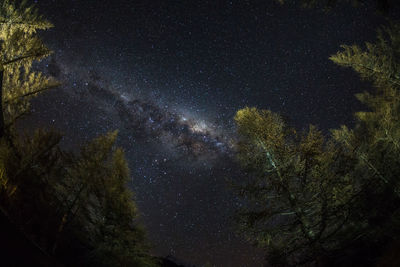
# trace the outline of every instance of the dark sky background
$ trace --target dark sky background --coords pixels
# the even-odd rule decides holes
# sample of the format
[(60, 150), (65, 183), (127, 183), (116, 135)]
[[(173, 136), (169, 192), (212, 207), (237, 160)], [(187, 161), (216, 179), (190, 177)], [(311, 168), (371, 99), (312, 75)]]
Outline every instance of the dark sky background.
[[(237, 110), (246, 106), (254, 106), (279, 112), (287, 117), (298, 130), (314, 123), (327, 133), (329, 129), (353, 122), (352, 113), (363, 108), (353, 97), (354, 93), (371, 89), (369, 83), (361, 82), (354, 72), (335, 65), (327, 58), (339, 50), (341, 44), (359, 44), (374, 40), (377, 27), (385, 21), (371, 3), (356, 8), (341, 5), (327, 14), (317, 9), (306, 10), (294, 5), (280, 5), (272, 1), (212, 1), (52, 0), (36, 0), (40, 10), (56, 27), (42, 34), (49, 47), (54, 50), (54, 55), (39, 67), (60, 80), (63, 85), (38, 97), (33, 103), (33, 115), (23, 123), (25, 127), (42, 126), (57, 129), (64, 133), (63, 146), (70, 150), (98, 135), (114, 129), (120, 129), (118, 144), (125, 149), (132, 176), (130, 185), (136, 194), (136, 200), (142, 214), (141, 218), (153, 246), (152, 253), (161, 256), (172, 255), (185, 263), (200, 266), (208, 262), (216, 266), (262, 266), (263, 254), (235, 235), (231, 215), (240, 202), (227, 187), (226, 179), (246, 179), (233, 160), (235, 139), (233, 117)], [(395, 16), (392, 9), (390, 16)]]

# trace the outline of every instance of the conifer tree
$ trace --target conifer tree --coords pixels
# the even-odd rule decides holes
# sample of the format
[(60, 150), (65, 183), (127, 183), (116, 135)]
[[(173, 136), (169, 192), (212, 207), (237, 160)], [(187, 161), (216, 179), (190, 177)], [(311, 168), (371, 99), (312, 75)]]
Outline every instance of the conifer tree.
[(330, 57), (333, 62), (345, 67), (350, 67), (360, 74), (361, 78), (368, 80), (373, 82), (375, 86), (379, 91), (386, 88), (400, 88), (400, 24), (393, 24), (389, 27), (383, 27), (378, 30), (377, 39), (375, 43), (366, 42), (364, 51), (359, 45), (342, 45), (342, 51)]
[[(87, 145), (83, 147), (78, 158), (72, 159), (72, 163), (68, 169), (68, 174), (63, 186), (59, 188), (60, 200), (65, 203), (63, 215), (59, 225), (60, 237), (68, 238), (68, 233), (72, 232), (74, 237), (80, 237), (80, 241), (86, 244), (91, 248), (85, 258), (90, 258), (88, 264), (96, 266), (154, 266), (155, 262), (146, 254), (148, 247), (145, 240), (144, 232), (136, 222), (138, 215), (137, 207), (134, 202), (132, 193), (127, 187), (129, 176), (129, 170), (122, 150), (113, 146), (118, 132), (113, 132), (95, 139)], [(63, 230), (69, 227), (65, 235)]]
[(43, 75), (42, 73), (33, 71), (32, 66), (33, 62), (40, 60), (48, 56), (51, 52), (43, 43), (37, 35), (37, 31), (51, 28), (52, 24), (39, 15), (35, 7), (27, 4), (27, 1), (23, 1), (17, 6), (16, 1), (4, 0), (0, 5), (0, 106), (0, 138), (4, 136), (6, 129), (15, 122), (15, 120), (27, 113), (29, 109), (29, 99), (41, 92), (57, 85), (55, 81)]
[(367, 106), (368, 111), (356, 112), (357, 124), (353, 130), (344, 126), (340, 129), (333, 131), (333, 138), (338, 142), (342, 143), (347, 150), (352, 152), (357, 163), (353, 170), (353, 183), (358, 184), (360, 199), (358, 208), (364, 216), (356, 219), (362, 225), (364, 237), (381, 242), (391, 242), (400, 236), (400, 179), (400, 120), (400, 78), (399, 74), (400, 68), (400, 24), (394, 24), (378, 31), (378, 39), (376, 43), (366, 43), (366, 48), (362, 49), (358, 46), (343, 46), (344, 50), (331, 57), (334, 62), (343, 66), (350, 67), (360, 74), (362, 78), (372, 82), (377, 89), (373, 92), (365, 91), (356, 95), (357, 99)]
[(57, 82), (33, 70), (33, 63), (48, 56), (51, 52), (43, 43), (37, 35), (37, 31), (49, 29), (53, 26), (37, 13), (36, 9), (23, 0), (18, 6), (14, 0), (5, 0), (0, 3), (0, 163), (0, 212), (6, 214), (22, 230), (33, 246), (40, 250), (42, 256), (55, 256), (66, 264), (85, 266), (155, 266), (155, 261), (147, 253), (148, 246), (145, 240), (144, 232), (136, 222), (138, 214), (132, 193), (127, 186), (129, 170), (122, 150), (114, 147), (117, 132), (101, 136), (82, 148), (79, 156), (61, 150), (59, 146), (60, 134), (38, 130), (31, 136), (22, 137), (11, 131), (7, 131), (17, 119), (29, 111), (29, 99), (41, 92), (57, 85)]
[(17, 138), (13, 138), (13, 147), (5, 140), (0, 140), (0, 167), (2, 175), (0, 178), (0, 204), (2, 216), (6, 216), (31, 240), (35, 247), (40, 248), (44, 251), (52, 244), (58, 215), (57, 210), (62, 204), (58, 200), (54, 190), (63, 174), (62, 162), (61, 154), (57, 145), (62, 137), (58, 134), (41, 130), (37, 130), (33, 135)]
[[(267, 249), (269, 264), (300, 264), (308, 261), (316, 263), (323, 257), (344, 262), (356, 259), (358, 264), (374, 264), (381, 255), (383, 249), (400, 237), (400, 140), (400, 95), (399, 90), (400, 28), (397, 24), (378, 31), (378, 39), (376, 43), (366, 43), (366, 50), (356, 46), (344, 46), (342, 51), (330, 58), (340, 65), (353, 68), (363, 78), (373, 82), (376, 88), (375, 92), (363, 92), (355, 96), (368, 107), (367, 111), (356, 113), (357, 122), (353, 129), (343, 126), (339, 129), (332, 131), (332, 135), (326, 139), (313, 127), (300, 135), (285, 125), (280, 116), (269, 111), (261, 111), (254, 108), (248, 108), (238, 111), (235, 118), (241, 140), (238, 146), (238, 158), (249, 174), (249, 180), (236, 188), (244, 198), (244, 206), (238, 213), (238, 218), (244, 234), (253, 242)], [(327, 264), (326, 260), (321, 264)]]
[(248, 182), (235, 186), (239, 193), (244, 198), (245, 203), (237, 215), (240, 230), (250, 241), (267, 250), (269, 263), (275, 265), (281, 264), (285, 265), (302, 263), (311, 261), (324, 251), (329, 251), (337, 249), (337, 243), (331, 239), (332, 235), (341, 231), (348, 215), (347, 207), (351, 196), (352, 188), (347, 177), (341, 177), (334, 165), (340, 164), (345, 170), (347, 163), (339, 148), (332, 143), (326, 141), (321, 132), (311, 125), (306, 132), (300, 134), (286, 125), (279, 115), (267, 110), (258, 110), (254, 108), (245, 108), (237, 112), (235, 119), (241, 140), (238, 146), (238, 155), (240, 162), (250, 176)]

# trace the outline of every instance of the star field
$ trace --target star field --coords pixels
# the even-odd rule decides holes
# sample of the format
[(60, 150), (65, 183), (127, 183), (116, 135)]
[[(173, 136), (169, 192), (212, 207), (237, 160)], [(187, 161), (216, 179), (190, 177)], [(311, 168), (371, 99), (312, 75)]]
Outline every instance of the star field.
[(327, 58), (339, 50), (341, 44), (360, 44), (374, 39), (377, 26), (385, 20), (375, 13), (374, 7), (367, 5), (356, 8), (347, 6), (339, 7), (328, 13), (317, 10), (306, 10), (294, 5), (281, 6), (272, 1), (256, 3), (252, 1), (129, 1), (125, 0), (105, 1), (37, 0), (37, 5), (47, 18), (55, 24), (55, 28), (43, 34), (44, 40), (55, 53), (49, 60), (40, 64), (40, 68), (60, 80), (63, 85), (36, 99), (33, 104), (33, 115), (25, 122), (27, 126), (32, 125), (50, 126), (65, 133), (62, 145), (69, 149), (75, 149), (83, 142), (108, 131), (119, 129), (119, 145), (124, 148), (131, 169), (132, 181), (130, 185), (135, 193), (142, 220), (153, 246), (152, 253), (162, 256), (171, 255), (185, 263), (201, 266), (208, 262), (216, 266), (262, 266), (263, 254), (235, 234), (232, 219), (233, 211), (241, 203), (228, 188), (226, 179), (247, 179), (234, 161), (235, 135), (233, 117), (237, 110), (246, 106), (254, 106), (279, 112), (289, 118), (291, 124), (300, 129), (311, 123), (319, 125), (325, 132), (342, 124), (352, 124), (352, 113), (363, 107), (354, 100), (353, 94), (371, 87), (349, 70), (337, 67)]

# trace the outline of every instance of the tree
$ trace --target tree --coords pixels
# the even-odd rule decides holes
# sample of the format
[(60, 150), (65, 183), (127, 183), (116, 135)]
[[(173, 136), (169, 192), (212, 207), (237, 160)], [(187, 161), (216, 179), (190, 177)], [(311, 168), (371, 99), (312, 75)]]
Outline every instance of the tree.
[(135, 221), (138, 213), (132, 194), (126, 184), (129, 177), (129, 170), (122, 150), (114, 148), (116, 132), (98, 138), (83, 148), (79, 156), (61, 150), (59, 146), (61, 135), (45, 131), (36, 131), (33, 136), (20, 137), (16, 132), (10, 129), (18, 118), (29, 112), (29, 100), (41, 92), (58, 85), (56, 81), (34, 70), (33, 63), (47, 57), (51, 52), (37, 35), (37, 31), (51, 28), (52, 24), (39, 15), (35, 7), (23, 1), (18, 5), (13, 0), (5, 0), (0, 3), (0, 206), (1, 212), (20, 228), (24, 234), (43, 254), (56, 256), (64, 262), (77, 265), (114, 266), (154, 266), (155, 262), (148, 255), (144, 232)]
[(63, 174), (63, 169), (61, 163), (62, 158), (58, 145), (61, 138), (59, 134), (37, 130), (33, 135), (17, 138), (13, 137), (13, 146), (5, 140), (0, 140), (0, 169), (2, 174), (0, 189), (0, 208), (3, 218), (6, 217), (26, 236), (26, 239), (31, 241), (33, 247), (39, 248), (38, 252), (43, 251), (39, 254), (46, 254), (47, 249), (52, 243), (58, 217), (57, 210), (61, 204), (58, 200), (54, 190)]
[[(343, 50), (329, 58), (334, 62), (342, 66), (350, 67), (360, 74), (361, 78), (371, 81), (375, 85), (376, 91), (372, 93), (365, 91), (356, 95), (357, 99), (368, 107), (369, 110), (365, 112), (358, 112), (355, 114), (358, 121), (356, 128), (352, 131), (343, 126), (342, 129), (333, 131), (335, 139), (344, 144), (347, 148), (355, 150), (358, 158), (361, 164), (371, 170), (378, 179), (385, 184), (389, 185), (393, 188), (392, 192), (397, 195), (399, 191), (397, 178), (397, 171), (392, 167), (388, 169), (387, 167), (398, 163), (398, 158), (400, 151), (400, 124), (399, 120), (400, 112), (400, 96), (399, 92), (400, 86), (400, 24), (395, 24), (388, 28), (383, 28), (378, 31), (378, 39), (376, 43), (366, 43), (366, 51), (358, 46), (342, 46)], [(385, 155), (384, 161), (380, 156)], [(360, 143), (358, 140), (364, 140)]]
[(364, 239), (374, 240), (378, 243), (386, 244), (395, 241), (400, 235), (400, 190), (400, 136), (400, 78), (399, 74), (400, 68), (400, 24), (392, 24), (391, 26), (379, 30), (377, 43), (366, 43), (366, 49), (355, 46), (344, 46), (342, 51), (331, 57), (334, 62), (342, 66), (350, 67), (360, 74), (362, 78), (372, 82), (377, 90), (373, 92), (364, 92), (356, 95), (357, 99), (367, 106), (368, 111), (356, 112), (357, 124), (353, 130), (344, 126), (340, 129), (333, 131), (333, 138), (347, 149), (353, 151), (357, 163), (354, 167), (352, 177), (360, 186), (360, 201), (358, 208), (363, 216), (362, 218), (364, 229)]
[(334, 62), (354, 69), (365, 79), (372, 81), (376, 88), (374, 93), (364, 92), (355, 96), (368, 107), (368, 111), (356, 113), (357, 123), (353, 129), (343, 126), (339, 129), (333, 130), (331, 136), (325, 137), (312, 125), (307, 131), (300, 134), (286, 125), (280, 116), (270, 111), (247, 108), (238, 111), (235, 117), (240, 138), (238, 146), (238, 159), (249, 174), (249, 180), (235, 187), (244, 200), (244, 205), (237, 215), (242, 232), (248, 239), (267, 250), (268, 259), (271, 264), (298, 264), (310, 262), (327, 264), (327, 258), (336, 263), (346, 265), (356, 258), (359, 265), (361, 259), (365, 259), (364, 265), (371, 265), (381, 256), (384, 248), (400, 237), (400, 153), (400, 86), (398, 73), (399, 69), (400, 33), (398, 24), (379, 31), (377, 43), (366, 43), (366, 51), (357, 46), (343, 46), (344, 50), (331, 57)]
[(351, 193), (353, 189), (347, 176), (341, 177), (339, 171), (335, 166), (339, 164), (345, 169), (347, 164), (345, 155), (334, 143), (326, 142), (321, 132), (311, 125), (306, 132), (300, 134), (287, 126), (279, 115), (267, 110), (258, 110), (254, 108), (245, 108), (237, 112), (235, 119), (241, 140), (238, 146), (238, 155), (240, 162), (251, 175), (248, 182), (237, 186), (238, 193), (245, 199), (245, 204), (237, 215), (241, 231), (251, 241), (268, 251), (270, 263), (275, 265), (280, 264), (298, 264), (314, 260), (325, 251), (331, 251), (337, 248), (337, 244), (331, 237), (342, 230), (348, 216), (348, 204), (351, 200)]
[(331, 56), (330, 59), (337, 64), (346, 67), (350, 67), (360, 74), (361, 78), (373, 82), (379, 93), (388, 88), (400, 88), (400, 24), (393, 24), (389, 27), (383, 27), (378, 30), (377, 39), (377, 43), (365, 43), (366, 48), (365, 51), (360, 47), (356, 45), (341, 45), (343, 51), (339, 52), (335, 55)]
[(61, 135), (44, 131), (36, 131), (34, 135), (13, 139), (13, 147), (4, 140), (0, 140), (0, 211), (10, 218), (44, 255), (55, 256), (63, 263), (76, 266), (155, 266), (156, 262), (147, 252), (149, 247), (146, 241), (145, 232), (137, 222), (138, 212), (132, 193), (128, 188), (129, 170), (122, 149), (114, 147), (117, 132), (98, 137), (83, 147), (79, 156), (60, 150), (59, 145)]
[(145, 241), (145, 234), (139, 225), (135, 222), (138, 216), (138, 211), (133, 199), (132, 192), (126, 187), (129, 179), (129, 170), (122, 150), (114, 147), (117, 131), (97, 138), (82, 148), (79, 157), (73, 159), (68, 168), (68, 174), (58, 191), (59, 201), (65, 203), (59, 226), (59, 240), (68, 239), (71, 233), (73, 237), (90, 248), (83, 257), (87, 260), (87, 264), (97, 266), (154, 266), (155, 262), (147, 253), (148, 246)]
[(40, 60), (48, 56), (51, 52), (43, 43), (37, 35), (37, 31), (51, 28), (52, 24), (39, 15), (34, 6), (29, 6), (25, 0), (18, 7), (14, 1), (8, 0), (4, 0), (0, 5), (0, 110), (0, 138), (4, 136), (5, 130), (13, 124), (15, 120), (26, 114), (29, 109), (29, 99), (41, 92), (58, 85), (54, 80), (44, 76), (39, 72), (32, 71), (32, 65), (34, 61)]

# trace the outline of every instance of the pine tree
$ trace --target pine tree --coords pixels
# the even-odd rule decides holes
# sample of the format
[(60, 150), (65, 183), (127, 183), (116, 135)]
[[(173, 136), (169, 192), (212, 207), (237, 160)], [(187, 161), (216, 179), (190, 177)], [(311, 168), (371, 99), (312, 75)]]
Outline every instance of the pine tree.
[[(338, 259), (342, 260), (341, 265), (350, 264), (351, 260), (357, 259), (357, 264), (374, 264), (381, 255), (384, 248), (397, 240), (400, 236), (400, 137), (400, 95), (399, 90), (400, 28), (397, 24), (378, 32), (378, 39), (376, 43), (366, 43), (366, 50), (356, 46), (343, 46), (343, 50), (330, 58), (339, 65), (351, 67), (364, 78), (372, 82), (377, 89), (373, 92), (364, 92), (356, 95), (357, 99), (366, 105), (369, 110), (356, 113), (357, 122), (353, 129), (343, 126), (339, 129), (332, 131), (331, 137), (323, 137), (321, 133), (311, 126), (308, 131), (300, 134), (286, 125), (280, 116), (272, 112), (248, 108), (238, 111), (235, 118), (241, 140), (238, 146), (238, 158), (249, 174), (249, 180), (236, 187), (244, 200), (243, 208), (238, 213), (238, 219), (243, 232), (249, 239), (267, 250), (269, 263), (274, 264), (296, 264), (321, 261), (321, 257), (330, 259), (332, 264)], [(322, 264), (327, 264), (327, 260), (322, 260)]]
[(147, 253), (148, 246), (145, 240), (145, 233), (136, 222), (138, 214), (132, 193), (127, 187), (129, 176), (129, 170), (122, 150), (114, 147), (117, 132), (101, 136), (82, 148), (81, 153), (77, 155), (63, 151), (59, 148), (60, 134), (38, 130), (32, 136), (20, 137), (16, 132), (11, 130), (15, 120), (29, 112), (29, 100), (41, 92), (58, 85), (56, 81), (33, 70), (33, 63), (47, 57), (51, 52), (43, 43), (37, 35), (37, 31), (49, 29), (53, 26), (39, 14), (34, 7), (23, 1), (18, 5), (13, 0), (5, 0), (0, 3), (0, 155), (0, 212), (6, 213), (36, 248), (43, 252), (41, 255), (54, 255), (67, 264), (76, 265), (111, 266), (154, 266), (155, 262)]
[(40, 60), (48, 56), (51, 52), (43, 43), (37, 35), (37, 31), (51, 28), (52, 24), (39, 15), (36, 9), (25, 1), (17, 6), (16, 1), (4, 0), (0, 5), (0, 107), (0, 138), (4, 136), (5, 132), (17, 119), (26, 114), (29, 110), (29, 101), (31, 97), (35, 96), (39, 93), (52, 87), (57, 86), (57, 82), (43, 75), (42, 73), (33, 71), (32, 66), (33, 62)]
[(52, 244), (55, 231), (55, 227), (58, 216), (57, 210), (61, 203), (58, 200), (54, 190), (63, 174), (63, 169), (61, 165), (61, 154), (58, 147), (61, 136), (58, 134), (41, 130), (37, 130), (33, 135), (17, 138), (13, 138), (13, 147), (5, 140), (0, 140), (0, 166), (2, 174), (0, 189), (0, 204), (2, 215), (10, 218), (27, 236), (35, 245), (43, 250)]
[(333, 131), (335, 139), (345, 144), (347, 147), (356, 151), (360, 164), (370, 170), (373, 176), (379, 179), (381, 183), (385, 184), (393, 188), (392, 192), (400, 197), (397, 178), (397, 173), (393, 167), (399, 163), (400, 147), (400, 92), (400, 24), (393, 24), (391, 27), (378, 30), (378, 39), (376, 43), (366, 43), (366, 49), (364, 50), (358, 46), (342, 46), (344, 50), (329, 58), (333, 61), (341, 66), (350, 67), (360, 74), (362, 78), (372, 82), (376, 88), (375, 92), (369, 92), (365, 91), (356, 95), (357, 99), (368, 107), (368, 111), (355, 113), (357, 120), (357, 126), (353, 131), (344, 126), (339, 130)]
[(399, 74), (400, 68), (400, 24), (393, 24), (392, 26), (378, 31), (378, 39), (376, 43), (367, 43), (365, 49), (355, 46), (343, 46), (344, 50), (331, 57), (334, 62), (343, 66), (350, 67), (360, 74), (362, 78), (372, 82), (377, 89), (373, 92), (365, 91), (356, 95), (357, 99), (367, 106), (368, 111), (356, 113), (357, 123), (355, 129), (349, 129), (343, 125), (341, 129), (333, 131), (333, 137), (349, 151), (353, 151), (357, 163), (353, 170), (353, 183), (358, 183), (360, 199), (358, 208), (363, 215), (357, 221), (364, 229), (364, 238), (384, 243), (391, 242), (400, 236), (400, 179), (400, 120), (400, 78)]
[(329, 58), (334, 62), (345, 67), (350, 67), (360, 74), (361, 78), (372, 81), (377, 88), (379, 90), (387, 88), (399, 88), (400, 86), (400, 24), (394, 24), (389, 27), (384, 27), (378, 30), (377, 39), (377, 43), (365, 43), (366, 49), (364, 50), (357, 45), (342, 45), (343, 50)]
[(92, 266), (155, 266), (156, 262), (147, 252), (149, 247), (146, 241), (145, 232), (137, 222), (138, 212), (132, 193), (127, 186), (129, 178), (129, 169), (122, 150), (114, 147), (117, 132), (98, 137), (83, 148), (78, 156), (59, 149), (60, 134), (37, 130), (34, 135), (13, 139), (13, 148), (4, 140), (0, 140), (0, 200), (1, 212), (6, 211), (7, 216), (21, 229), (34, 245), (46, 254), (55, 256), (66, 264)]
[[(351, 200), (351, 193), (353, 189), (347, 177), (341, 177), (338, 168), (334, 166), (340, 164), (340, 168), (346, 168), (345, 157), (336, 145), (326, 141), (321, 132), (317, 130), (315, 126), (310, 126), (308, 131), (300, 134), (286, 125), (282, 118), (277, 114), (267, 110), (258, 110), (254, 108), (246, 108), (238, 111), (235, 117), (241, 141), (238, 146), (238, 157), (241, 164), (249, 174), (249, 181), (235, 187), (246, 202), (237, 215), (241, 232), (251, 241), (257, 245), (267, 250), (269, 263), (276, 265), (281, 264), (286, 265), (312, 261), (319, 255), (326, 251), (337, 249), (337, 243), (330, 237), (341, 231), (348, 215), (348, 204)], [(338, 162), (338, 155), (342, 156)]]
[(60, 201), (65, 203), (64, 212), (59, 226), (60, 232), (59, 239), (67, 238), (71, 232), (75, 238), (80, 236), (80, 242), (91, 248), (83, 258), (90, 258), (89, 265), (100, 266), (154, 266), (154, 261), (147, 254), (148, 247), (145, 240), (144, 230), (135, 222), (138, 216), (137, 208), (134, 202), (132, 192), (126, 187), (129, 179), (129, 170), (122, 150), (114, 147), (117, 131), (97, 138), (82, 148), (79, 157), (72, 159), (72, 163), (68, 168), (68, 176), (65, 180), (63, 186), (59, 188)]

